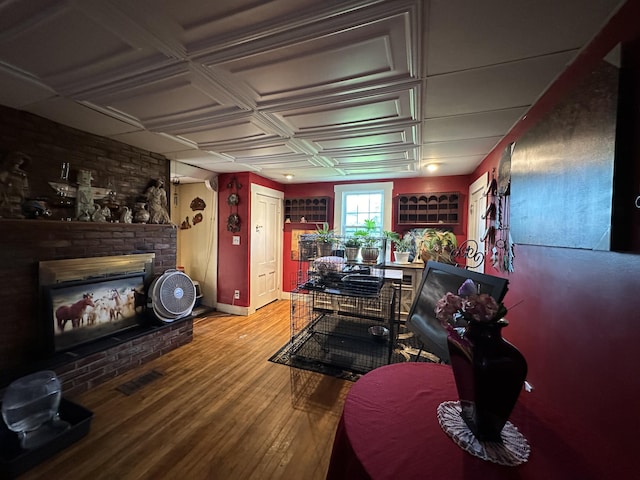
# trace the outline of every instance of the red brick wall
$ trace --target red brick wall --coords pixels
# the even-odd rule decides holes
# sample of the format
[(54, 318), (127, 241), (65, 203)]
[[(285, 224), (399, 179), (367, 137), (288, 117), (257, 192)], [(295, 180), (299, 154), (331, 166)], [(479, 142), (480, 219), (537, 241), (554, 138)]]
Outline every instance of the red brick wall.
[[(48, 219), (0, 219), (0, 379), (12, 378), (14, 372), (29, 370), (29, 365), (41, 364), (48, 356), (46, 325), (40, 317), (38, 283), (38, 261), (155, 252), (154, 271), (160, 273), (176, 265), (176, 229), (169, 225), (70, 222)], [(94, 178), (93, 186), (105, 186), (109, 177), (114, 179), (118, 203), (132, 207), (137, 197), (144, 192), (150, 180), (160, 177), (168, 180), (169, 162), (165, 157), (118, 142), (67, 127), (27, 113), (0, 106), (0, 157), (7, 152), (20, 151), (32, 157), (26, 169), (32, 197), (55, 198), (55, 192), (46, 182), (59, 180), (61, 162), (71, 162), (70, 181), (74, 183), (78, 169), (90, 169)], [(102, 378), (122, 372), (127, 364), (132, 367), (176, 344), (174, 340), (165, 345), (164, 336), (136, 342), (133, 351), (125, 353), (127, 343), (105, 352), (102, 362), (93, 362), (85, 358), (72, 363), (80, 365), (85, 377), (73, 380), (73, 389), (81, 389), (95, 384)], [(180, 344), (192, 340), (190, 331), (181, 334)], [(56, 218), (68, 217), (70, 212), (54, 211)], [(88, 375), (86, 366), (95, 363), (96, 370)], [(65, 366), (65, 382), (74, 376), (69, 371)], [(112, 367), (105, 366), (113, 360), (113, 354), (118, 356)]]
[(71, 362), (63, 366), (53, 368), (62, 382), (62, 387), (65, 397), (71, 398), (127, 371), (132, 368), (143, 364), (191, 341), (193, 330), (193, 319), (177, 321), (142, 337), (127, 342), (117, 346)]

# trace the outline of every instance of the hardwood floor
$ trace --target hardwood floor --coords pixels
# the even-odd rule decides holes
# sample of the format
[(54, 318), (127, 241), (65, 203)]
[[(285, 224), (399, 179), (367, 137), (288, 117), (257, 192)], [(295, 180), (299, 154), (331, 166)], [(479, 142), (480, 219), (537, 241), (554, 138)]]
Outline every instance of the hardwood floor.
[[(289, 339), (289, 301), (280, 300), (247, 317), (213, 314), (195, 322), (193, 342), (106, 383), (72, 400), (93, 411), (94, 417), (89, 434), (51, 459), (29, 471), (20, 479), (175, 479), (186, 480), (209, 479), (325, 479), (334, 435), (350, 382), (269, 362), (268, 358)], [(115, 389), (122, 384), (153, 370), (163, 372), (162, 376), (128, 396)]]

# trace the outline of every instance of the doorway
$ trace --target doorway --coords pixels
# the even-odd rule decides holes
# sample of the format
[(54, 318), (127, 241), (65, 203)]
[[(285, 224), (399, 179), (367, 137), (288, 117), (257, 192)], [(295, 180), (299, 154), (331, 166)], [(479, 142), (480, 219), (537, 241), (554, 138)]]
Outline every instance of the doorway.
[(253, 311), (280, 298), (282, 281), (282, 245), (283, 229), (282, 208), (284, 193), (279, 191), (258, 185), (252, 183), (251, 220), (250, 229), (251, 239), (250, 260), (251, 282), (250, 286), (251, 296), (250, 309)]
[[(469, 203), (468, 226), (467, 230), (468, 234), (467, 240), (477, 242), (478, 248), (478, 253), (485, 254), (485, 242), (480, 240), (484, 236), (485, 222), (484, 215), (486, 210), (487, 202), (485, 191), (487, 187), (488, 173), (486, 172), (469, 186)], [(484, 261), (477, 265), (473, 260), (468, 258), (467, 261), (467, 268), (480, 273), (484, 273)]]

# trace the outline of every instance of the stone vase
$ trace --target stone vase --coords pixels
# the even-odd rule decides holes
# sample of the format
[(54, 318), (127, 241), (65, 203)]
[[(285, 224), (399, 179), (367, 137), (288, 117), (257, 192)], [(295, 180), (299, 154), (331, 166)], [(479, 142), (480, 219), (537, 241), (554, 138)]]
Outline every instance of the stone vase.
[(464, 332), (460, 335), (454, 328), (449, 328), (448, 343), (451, 363), (462, 410), (462, 418), (479, 441), (501, 442), (501, 431), (508, 420), (524, 384), (527, 372), (527, 363), (520, 351), (502, 337), (501, 330), (509, 323), (503, 319), (496, 322), (482, 322), (470, 321)]

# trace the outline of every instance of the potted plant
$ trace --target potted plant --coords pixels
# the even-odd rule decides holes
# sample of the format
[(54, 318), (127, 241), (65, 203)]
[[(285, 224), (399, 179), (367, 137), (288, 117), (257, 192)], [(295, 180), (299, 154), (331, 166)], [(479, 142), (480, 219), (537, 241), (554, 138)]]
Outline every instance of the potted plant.
[(361, 253), (363, 262), (370, 263), (374, 263), (378, 260), (379, 252), (378, 243), (379, 239), (376, 235), (376, 221), (371, 219), (366, 219), (365, 222), (364, 228), (356, 231), (354, 235), (360, 238), (362, 242)]
[(442, 263), (453, 264), (451, 257), (451, 253), (457, 248), (457, 240), (454, 232), (429, 228), (424, 230), (421, 246), (420, 255), (425, 263), (429, 260), (437, 261)]
[(409, 263), (408, 261), (412, 244), (410, 237), (402, 236), (395, 232), (385, 231), (383, 233), (386, 238), (392, 243), (394, 247), (394, 251), (395, 259), (396, 263)]
[(343, 244), (345, 248), (345, 254), (348, 261), (356, 261), (360, 252), (360, 247), (362, 246), (362, 242), (360, 238), (353, 236), (354, 237), (349, 237), (344, 240)]
[(323, 222), (322, 226), (317, 226), (316, 231), (317, 251), (319, 257), (328, 256), (332, 255), (333, 245), (336, 239), (333, 229), (330, 229), (327, 222)]

